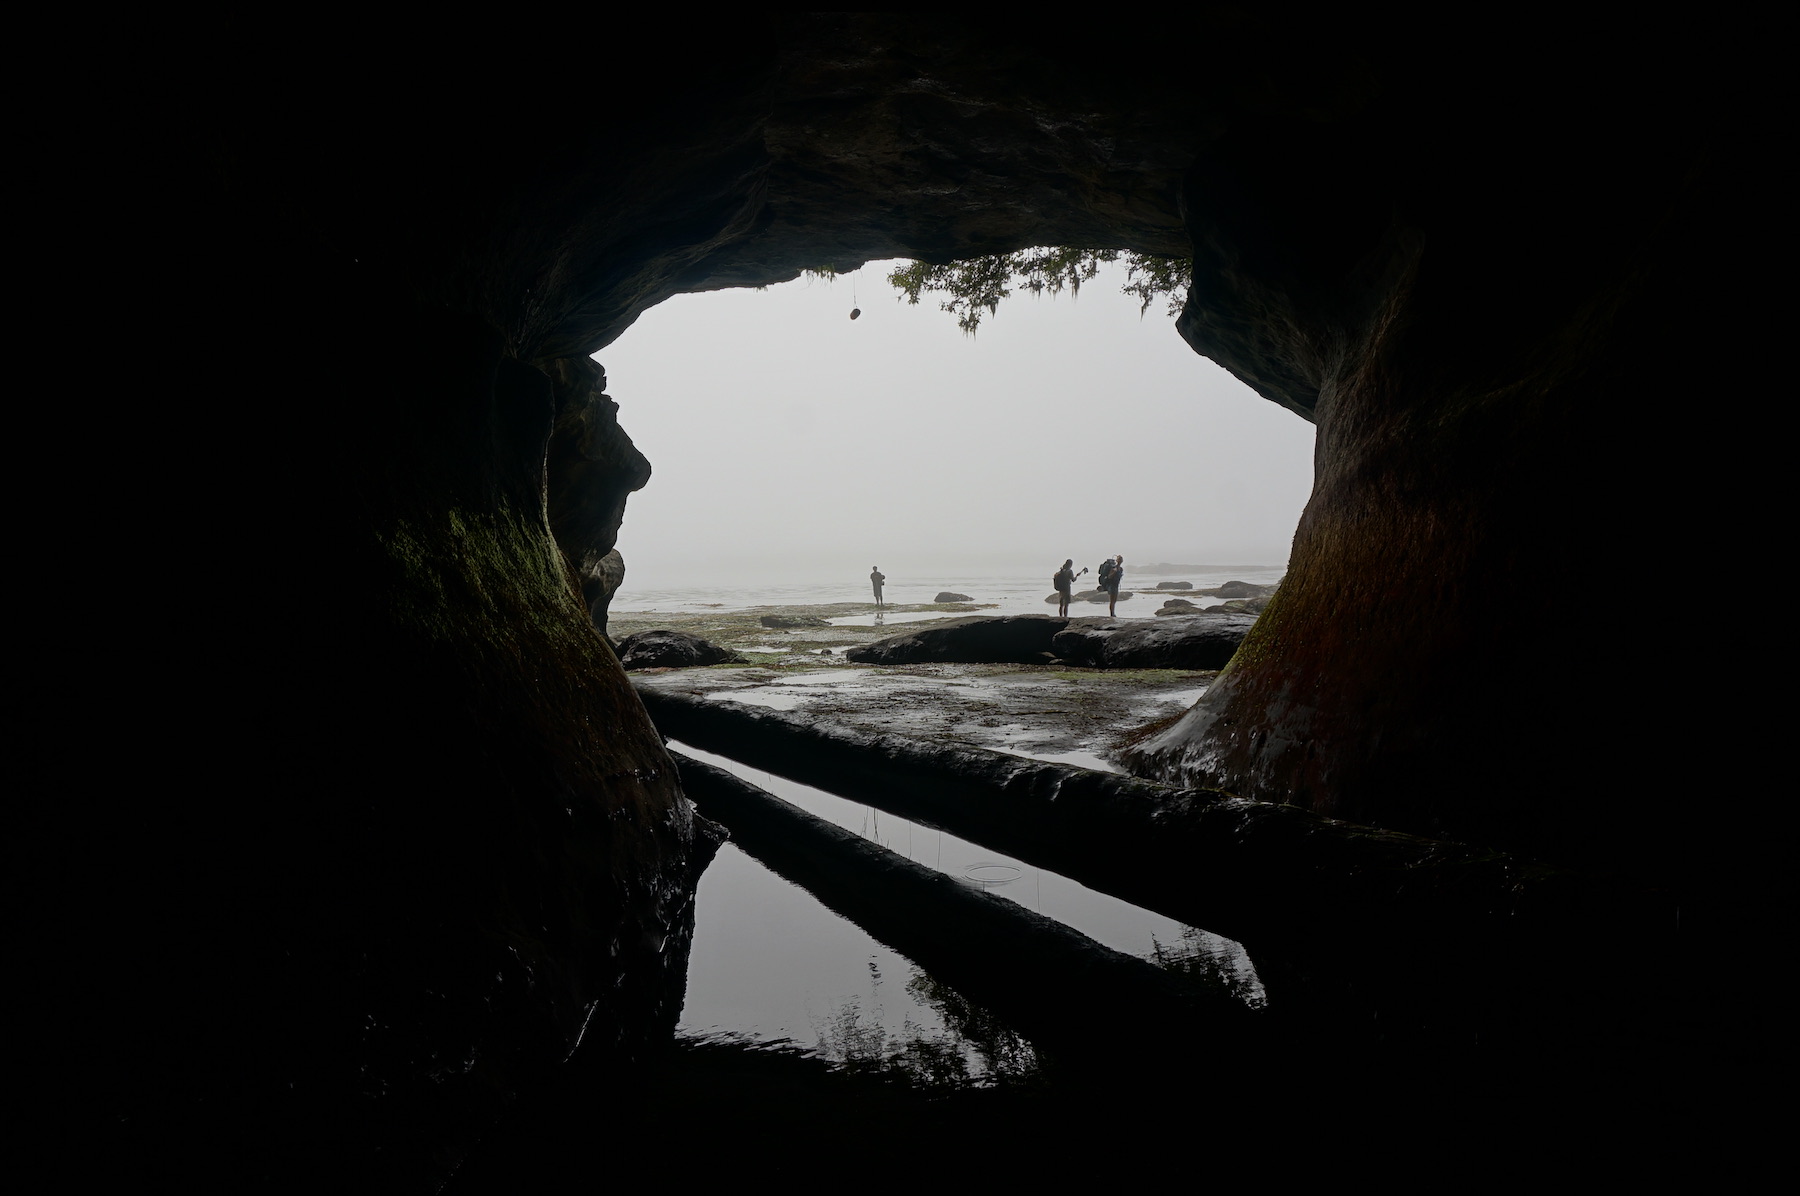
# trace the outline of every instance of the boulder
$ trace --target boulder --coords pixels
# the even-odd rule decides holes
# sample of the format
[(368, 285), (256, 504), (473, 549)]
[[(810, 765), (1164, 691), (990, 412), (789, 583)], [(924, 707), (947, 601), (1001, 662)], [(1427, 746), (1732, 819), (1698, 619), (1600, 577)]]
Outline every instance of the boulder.
[(726, 663), (747, 663), (746, 658), (734, 651), (681, 631), (657, 629), (635, 633), (619, 641), (618, 654), (621, 665), (627, 670), (663, 667), (692, 667)]
[(938, 663), (1044, 663), (1054, 636), (1070, 624), (1070, 620), (1044, 615), (1013, 615), (1009, 616), (977, 616), (954, 620), (844, 650), (843, 657), (854, 662), (874, 664)]
[(1191, 583), (1183, 581), (1163, 581), (1157, 583), (1155, 588), (1159, 590), (1189, 590), (1193, 588)]
[(782, 629), (825, 627), (831, 626), (826, 618), (815, 616), (785, 616), (767, 615), (760, 618), (761, 625), (767, 628)]
[(1155, 613), (1159, 616), (1164, 616), (1182, 614), (1195, 614), (1200, 613), (1200, 608), (1190, 601), (1182, 598), (1167, 599), (1163, 606)]
[(968, 602), (972, 600), (968, 595), (945, 591), (937, 594), (933, 599), (933, 603), (959, 603)]
[(1051, 651), (1064, 663), (1090, 667), (1100, 667), (1105, 643), (1110, 635), (1131, 625), (1128, 621), (1104, 617), (1088, 617), (1069, 620), (1066, 628), (1053, 637)]
[(1265, 596), (1273, 593), (1276, 587), (1258, 585), (1237, 580), (1233, 580), (1211, 589), (1204, 589), (1197, 592), (1205, 595), (1233, 599), (1242, 599)]
[(1255, 622), (1254, 616), (1243, 614), (1203, 615), (1173, 617), (1157, 622), (1110, 620), (1078, 620), (1052, 639), (1052, 651), (1065, 662), (1086, 667), (1216, 669), (1223, 667)]

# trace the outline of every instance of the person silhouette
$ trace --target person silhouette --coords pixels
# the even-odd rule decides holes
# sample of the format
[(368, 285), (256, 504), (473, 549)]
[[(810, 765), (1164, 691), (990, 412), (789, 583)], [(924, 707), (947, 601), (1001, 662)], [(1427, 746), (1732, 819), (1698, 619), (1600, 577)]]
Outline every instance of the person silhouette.
[(876, 607), (880, 609), (884, 606), (883, 597), (883, 584), (886, 578), (879, 570), (878, 566), (872, 566), (872, 571), (870, 575)]
[(1066, 559), (1061, 569), (1054, 574), (1053, 582), (1058, 598), (1058, 617), (1068, 617), (1072, 586), (1075, 578), (1072, 559)]
[(1113, 560), (1103, 562), (1098, 577), (1101, 588), (1106, 591), (1109, 597), (1109, 617), (1116, 617), (1116, 605), (1123, 574), (1123, 555), (1119, 554)]

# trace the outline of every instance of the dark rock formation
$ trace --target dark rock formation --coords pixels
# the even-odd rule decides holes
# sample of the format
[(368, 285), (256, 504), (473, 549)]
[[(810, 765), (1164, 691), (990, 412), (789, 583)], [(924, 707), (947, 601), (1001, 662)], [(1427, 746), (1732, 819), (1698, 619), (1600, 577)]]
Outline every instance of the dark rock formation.
[[(1643, 891), (1605, 877), (1575, 876), (1480, 849), (1318, 818), (1303, 811), (947, 743), (926, 743), (664, 690), (645, 690), (644, 699), (665, 735), (964, 837), (1195, 925), (1210, 926), (1247, 943), (1261, 968), (1276, 976), (1271, 1008), (1329, 1008), (1335, 1017), (1379, 1023), (1390, 1048), (1407, 1036), (1515, 1039), (1521, 1047), (1548, 1030), (1562, 1045), (1590, 1049), (1583, 1036), (1609, 1023), (1640, 1022), (1602, 997), (1595, 976), (1616, 984), (1648, 981), (1672, 906), (1667, 894)], [(1629, 1031), (1616, 1039), (1627, 1053), (1639, 1048)]]
[[(1146, 70), (1140, 27), (1067, 32), (1005, 14), (741, 14), (678, 30), (679, 69), (547, 70), (543, 45), (507, 46), (504, 27), (467, 55), (393, 56), (359, 38), (305, 60), (333, 97), (232, 55), (166, 64), (180, 88), (145, 90), (127, 201), (70, 180), (73, 247), (126, 224), (155, 300), (107, 319), (120, 259), (69, 265), (71, 324), (139, 329), (174, 393), (141, 437), (111, 436), (154, 467), (119, 489), (162, 518), (155, 565), (170, 594), (231, 593), (278, 555), (301, 562), (282, 597), (306, 616), (274, 627), (261, 604), (168, 602), (151, 661), (59, 667), (76, 742), (23, 770), (48, 807), (179, 777), (179, 811), (120, 801), (106, 856), (58, 872), (109, 875), (131, 896), (123, 955), (154, 962), (185, 1022), (124, 1010), (105, 1124), (142, 1126), (146, 1141), (225, 1140), (223, 1191), (278, 1172), (298, 1186), (428, 1190), (507, 1099), (576, 1055), (623, 1099), (671, 1007), (694, 854), (690, 816), (658, 739), (592, 621), (622, 497), (644, 478), (587, 358), (670, 294), (791, 279), (803, 267), (906, 255), (935, 262), (1050, 243), (1194, 256), (1181, 335), (1275, 403), (1317, 422), (1316, 481), (1281, 588), (1203, 704), (1132, 757), (1139, 770), (1346, 818), (1612, 866), (1682, 888), (1682, 933), (1750, 967), (1777, 869), (1707, 808), (1749, 792), (1731, 656), (1709, 665), (1710, 701), (1671, 700), (1652, 616), (1623, 604), (1526, 669), (1521, 649), (1568, 622), (1565, 598), (1524, 582), (1580, 568), (1591, 590), (1622, 590), (1672, 542), (1746, 558), (1727, 504), (1776, 509), (1750, 489), (1766, 445), (1737, 443), (1701, 396), (1783, 393), (1758, 312), (1771, 243), (1761, 105), (1722, 72), (1705, 18), (1643, 29), (1627, 53), (1611, 19), (1483, 28), (1477, 52), (1424, 50), (1409, 18), (1348, 10), (1307, 20), (1206, 7), (1157, 21), (1168, 64)], [(111, 756), (133, 773), (73, 776), (67, 762), (93, 756), (92, 709), (152, 708)], [(83, 677), (184, 677), (184, 697), (136, 704)], [(73, 541), (119, 518), (109, 494), (53, 534)], [(84, 834), (34, 838), (20, 854), (55, 859)], [(66, 415), (42, 415), (29, 443), (64, 444)], [(270, 362), (274, 339), (306, 348)]]
[(1181, 581), (1165, 581), (1158, 582), (1155, 588), (1159, 590), (1190, 590), (1193, 588), (1192, 583)]
[(577, 572), (583, 600), (602, 635), (606, 632), (608, 603), (624, 579), (624, 562), (614, 546), (628, 496), (648, 483), (652, 468), (618, 424), (618, 406), (604, 392), (607, 377), (599, 365), (586, 358), (560, 358), (545, 364), (552, 382), (556, 414), (545, 460), (547, 512), (555, 539)]
[(1091, 1032), (1094, 1019), (1152, 1018), (1179, 1028), (1158, 1046), (1197, 1054), (1188, 1028), (1202, 1030), (1210, 1066), (1222, 1065), (1221, 1051), (1228, 1045), (1238, 1066), (1254, 1051), (1240, 1036), (1257, 1034), (1262, 1017), (1223, 993), (1199, 1003), (1180, 991), (1172, 974), (1142, 959), (1106, 948), (1083, 934), (1014, 902), (918, 863), (804, 811), (720, 769), (677, 754), (685, 787), (703, 813), (730, 828), (732, 842), (928, 969), (931, 975), (997, 1012), (1063, 1059), (1087, 1062), (1097, 1053), (1117, 1064), (1117, 1043)]
[(607, 634), (608, 609), (611, 598), (622, 584), (625, 576), (625, 565), (621, 553), (615, 548), (596, 558), (591, 555), (584, 558), (577, 572), (583, 596), (595, 625), (603, 635)]
[(853, 662), (877, 664), (938, 663), (1044, 663), (1053, 637), (1067, 625), (1069, 620), (1043, 615), (1016, 615), (1012, 616), (977, 616), (959, 619), (847, 649), (842, 654)]
[(686, 632), (664, 629), (653, 629), (627, 636), (619, 642), (617, 655), (621, 666), (628, 671), (649, 668), (676, 668), (705, 666), (724, 663), (746, 663), (746, 658), (733, 650), (719, 646)]
[(1159, 616), (1199, 613), (1200, 608), (1189, 600), (1177, 598), (1166, 600), (1163, 606), (1155, 613)]
[(791, 629), (825, 627), (831, 626), (827, 619), (815, 616), (772, 616), (762, 616), (759, 620), (762, 626), (773, 629)]
[(937, 594), (932, 601), (936, 603), (960, 603), (972, 601), (970, 596), (946, 591)]
[(1083, 620), (1056, 634), (1050, 649), (1066, 663), (1096, 668), (1150, 668), (1219, 669), (1225, 666), (1256, 620), (1242, 615), (1194, 615), (1188, 618), (1171, 618), (1156, 622), (1118, 620), (1089, 625)]

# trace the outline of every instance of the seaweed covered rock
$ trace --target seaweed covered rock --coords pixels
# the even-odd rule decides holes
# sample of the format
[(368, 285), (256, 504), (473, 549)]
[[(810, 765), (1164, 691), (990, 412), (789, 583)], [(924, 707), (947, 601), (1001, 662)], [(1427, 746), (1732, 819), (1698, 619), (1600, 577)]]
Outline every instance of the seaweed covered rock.
[(933, 599), (933, 603), (959, 603), (972, 601), (968, 595), (945, 591), (937, 594)]
[(1069, 620), (1045, 615), (1017, 615), (1009, 616), (978, 616), (950, 621), (845, 650), (845, 658), (860, 663), (885, 664), (930, 663), (1038, 663), (1046, 661), (1053, 638), (1069, 624)]
[(1155, 589), (1160, 590), (1189, 590), (1193, 589), (1192, 583), (1183, 581), (1161, 581), (1156, 584)]
[(764, 615), (759, 620), (762, 626), (773, 629), (789, 629), (826, 627), (830, 625), (825, 618), (817, 616), (792, 616)]
[(694, 667), (725, 663), (746, 663), (746, 658), (736, 652), (687, 633), (673, 630), (657, 629), (632, 634), (619, 642), (618, 652), (620, 662), (626, 671), (662, 667)]
[(1055, 635), (1051, 650), (1066, 663), (1096, 668), (1157, 668), (1222, 669), (1255, 622), (1254, 616), (1225, 614), (1170, 618), (1156, 622), (1134, 621), (1080, 622)]

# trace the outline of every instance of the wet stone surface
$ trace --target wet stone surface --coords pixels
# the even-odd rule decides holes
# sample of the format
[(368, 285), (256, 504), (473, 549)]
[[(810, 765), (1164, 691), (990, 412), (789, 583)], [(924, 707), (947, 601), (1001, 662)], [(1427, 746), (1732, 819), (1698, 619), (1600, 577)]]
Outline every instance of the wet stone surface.
[(634, 684), (783, 710), (802, 710), (816, 719), (938, 742), (955, 742), (1060, 762), (1110, 769), (1109, 755), (1144, 732), (1179, 715), (1196, 701), (1216, 672), (1160, 669), (1108, 670), (1021, 665), (941, 664), (846, 667), (803, 657), (774, 665), (729, 666), (634, 673)]

